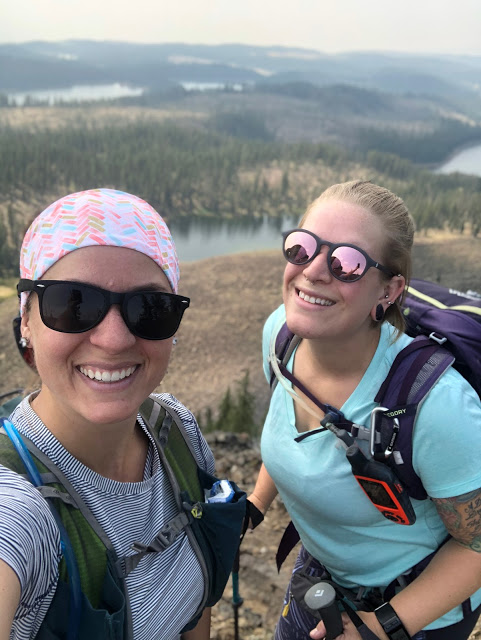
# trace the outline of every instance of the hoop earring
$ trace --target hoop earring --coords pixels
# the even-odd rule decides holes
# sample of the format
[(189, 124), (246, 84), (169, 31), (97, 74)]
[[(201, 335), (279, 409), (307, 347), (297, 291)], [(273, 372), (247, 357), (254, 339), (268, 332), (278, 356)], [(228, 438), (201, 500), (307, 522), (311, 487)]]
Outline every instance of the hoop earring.
[(375, 315), (375, 320), (378, 322), (382, 322), (382, 321), (384, 318), (384, 309), (382, 305), (383, 304), (378, 304), (376, 308)]

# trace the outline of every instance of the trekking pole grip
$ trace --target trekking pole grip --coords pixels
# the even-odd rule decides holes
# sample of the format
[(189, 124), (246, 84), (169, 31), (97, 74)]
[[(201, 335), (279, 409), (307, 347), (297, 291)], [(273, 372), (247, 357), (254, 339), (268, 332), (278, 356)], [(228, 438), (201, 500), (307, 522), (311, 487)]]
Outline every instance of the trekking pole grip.
[(326, 627), (326, 633), (325, 640), (333, 640), (343, 633), (343, 624), (340, 611), (336, 601), (336, 593), (334, 588), (327, 582), (320, 582), (313, 585), (306, 593), (304, 597), (304, 601), (308, 608), (319, 613), (320, 616)]

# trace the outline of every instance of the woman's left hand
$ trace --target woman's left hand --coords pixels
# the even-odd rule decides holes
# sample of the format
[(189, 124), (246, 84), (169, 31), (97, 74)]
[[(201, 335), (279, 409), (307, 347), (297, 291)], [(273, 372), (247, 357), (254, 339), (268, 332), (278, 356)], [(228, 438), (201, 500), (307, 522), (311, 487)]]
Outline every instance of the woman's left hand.
[[(357, 614), (364, 624), (358, 629), (350, 619), (346, 612), (342, 612), (343, 627), (344, 627), (343, 633), (337, 636), (336, 640), (389, 640), (379, 623), (374, 613), (362, 612), (357, 612)], [(326, 628), (322, 620), (310, 633), (310, 637), (314, 640), (322, 640), (326, 634)]]

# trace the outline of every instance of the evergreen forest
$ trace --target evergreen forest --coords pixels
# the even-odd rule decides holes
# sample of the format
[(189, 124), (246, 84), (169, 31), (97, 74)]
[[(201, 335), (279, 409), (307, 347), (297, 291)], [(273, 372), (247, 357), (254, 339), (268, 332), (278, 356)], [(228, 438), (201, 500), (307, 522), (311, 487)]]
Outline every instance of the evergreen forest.
[[(262, 117), (254, 113), (212, 115), (204, 120), (180, 121), (176, 119), (157, 121), (141, 118), (106, 122), (95, 119), (95, 109), (91, 109), (85, 119), (78, 118), (67, 126), (14, 126), (0, 119), (0, 193), (0, 276), (7, 277), (16, 273), (19, 244), (28, 223), (45, 206), (66, 193), (101, 186), (125, 190), (146, 199), (169, 221), (201, 216), (213, 219), (250, 219), (264, 216), (301, 215), (307, 205), (329, 184), (358, 177), (383, 184), (404, 198), (416, 221), (418, 231), (430, 228), (468, 229), (476, 237), (481, 229), (481, 179), (460, 174), (437, 175), (392, 152), (394, 148), (404, 149), (401, 137), (396, 141), (392, 133), (381, 139), (379, 130), (365, 130), (362, 142), (356, 149), (321, 143), (279, 141), (272, 137)], [(12, 111), (11, 107), (3, 107), (3, 112)]]

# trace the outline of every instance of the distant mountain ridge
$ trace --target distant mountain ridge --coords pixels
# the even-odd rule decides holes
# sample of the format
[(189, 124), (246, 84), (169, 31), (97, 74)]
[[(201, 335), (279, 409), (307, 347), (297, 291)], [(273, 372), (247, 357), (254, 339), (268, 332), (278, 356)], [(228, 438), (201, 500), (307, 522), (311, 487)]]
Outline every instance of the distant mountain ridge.
[(319, 86), (346, 84), (364, 88), (397, 93), (425, 94), (441, 97), (451, 97), (458, 94), (481, 99), (481, 56), (414, 55), (391, 53), (348, 53), (329, 55), (316, 50), (276, 46), (263, 47), (238, 44), (202, 45), (180, 43), (158, 44), (143, 44), (81, 40), (68, 40), (60, 42), (33, 42), (0, 45), (0, 92), (23, 91), (71, 86), (77, 84), (94, 84), (120, 82), (148, 88), (166, 87), (184, 82), (215, 82), (227, 84), (239, 83), (253, 85), (270, 83), (303, 82)]

